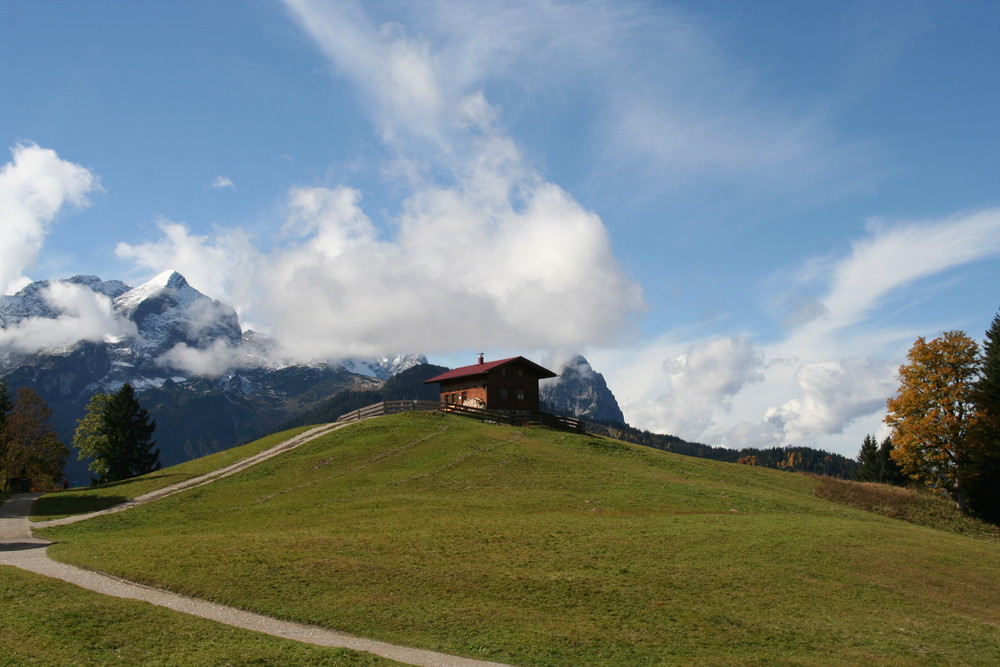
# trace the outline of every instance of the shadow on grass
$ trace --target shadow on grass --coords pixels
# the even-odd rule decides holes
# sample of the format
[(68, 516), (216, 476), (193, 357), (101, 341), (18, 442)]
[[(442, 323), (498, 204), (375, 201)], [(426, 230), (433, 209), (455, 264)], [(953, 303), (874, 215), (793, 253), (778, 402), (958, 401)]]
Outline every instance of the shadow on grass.
[(68, 516), (93, 512), (107, 509), (125, 502), (131, 499), (120, 495), (81, 495), (66, 493), (54, 493), (38, 498), (32, 507), (31, 520), (40, 521)]

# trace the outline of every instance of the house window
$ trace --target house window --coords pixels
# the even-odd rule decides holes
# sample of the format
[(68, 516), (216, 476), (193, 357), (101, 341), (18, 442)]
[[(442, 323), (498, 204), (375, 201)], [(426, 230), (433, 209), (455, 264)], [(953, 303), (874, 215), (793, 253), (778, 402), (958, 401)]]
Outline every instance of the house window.
[(509, 398), (508, 389), (504, 388), (500, 388), (500, 399), (502, 400), (506, 400)]
[(523, 389), (518, 389), (516, 392), (516, 399), (519, 400), (524, 400), (525, 398), (525, 393)]

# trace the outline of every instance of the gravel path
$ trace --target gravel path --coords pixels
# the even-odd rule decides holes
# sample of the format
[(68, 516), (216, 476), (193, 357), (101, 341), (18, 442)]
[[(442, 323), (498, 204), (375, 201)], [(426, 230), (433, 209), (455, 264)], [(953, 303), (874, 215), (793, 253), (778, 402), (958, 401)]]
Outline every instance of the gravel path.
[(325, 424), (315, 427), (259, 453), (208, 473), (144, 494), (108, 509), (63, 518), (37, 522), (32, 522), (32, 528), (38, 528), (69, 524), (89, 519), (95, 516), (123, 511), (144, 503), (155, 500), (226, 477), (262, 461), (269, 459), (328, 433), (357, 422)]
[[(403, 663), (433, 667), (504, 667), (500, 663), (486, 662), (350, 636), (323, 628), (285, 621), (165, 591), (54, 561), (48, 557), (46, 548), (51, 542), (32, 536), (32, 527), (54, 525), (72, 521), (63, 519), (31, 524), (29, 520), (31, 504), (42, 494), (16, 494), (0, 507), (0, 565), (9, 565), (74, 584), (83, 588), (107, 595), (144, 601), (167, 608), (229, 625), (315, 645), (351, 649), (370, 653)], [(218, 479), (285, 451), (342, 426), (342, 424), (318, 427), (255, 456), (209, 474), (150, 493), (111, 509), (71, 518), (75, 522), (100, 514), (122, 510)]]

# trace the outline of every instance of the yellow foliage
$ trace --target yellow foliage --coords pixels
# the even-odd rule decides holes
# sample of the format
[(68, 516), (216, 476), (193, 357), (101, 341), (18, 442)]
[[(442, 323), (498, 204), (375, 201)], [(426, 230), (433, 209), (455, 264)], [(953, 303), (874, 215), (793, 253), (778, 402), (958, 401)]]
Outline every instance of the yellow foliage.
[(907, 354), (909, 362), (899, 368), (900, 387), (898, 395), (887, 402), (888, 413), (884, 421), (893, 428), (892, 439), (894, 446), (891, 456), (906, 474), (954, 497), (959, 493), (961, 465), (967, 458), (974, 440), (968, 435), (976, 420), (972, 389), (979, 372), (978, 349), (977, 343), (960, 331), (950, 331), (929, 342), (919, 337)]

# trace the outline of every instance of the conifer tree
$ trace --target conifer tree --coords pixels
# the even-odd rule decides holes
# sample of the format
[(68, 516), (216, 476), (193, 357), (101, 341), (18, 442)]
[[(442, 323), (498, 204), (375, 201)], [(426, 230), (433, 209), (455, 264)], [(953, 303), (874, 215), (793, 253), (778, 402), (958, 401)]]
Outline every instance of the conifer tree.
[(87, 406), (85, 416), (79, 421), (74, 438), (74, 443), (79, 449), (79, 459), (91, 458), (90, 469), (98, 475), (97, 484), (123, 480), (160, 469), (159, 452), (151, 438), (156, 426), (155, 421), (150, 421), (150, 415), (139, 403), (130, 384), (126, 383), (117, 392), (110, 394), (95, 394)]
[(861, 482), (878, 482), (882, 468), (879, 452), (879, 448), (876, 439), (870, 435), (866, 435), (865, 437), (858, 456), (858, 461), (857, 480)]
[(879, 482), (899, 486), (904, 486), (907, 482), (907, 478), (903, 473), (900, 467), (892, 457), (893, 446), (891, 436), (887, 436), (882, 442), (878, 449), (879, 467)]
[(873, 435), (866, 435), (857, 459), (858, 463), (857, 480), (863, 482), (875, 482), (900, 486), (905, 484), (907, 479), (896, 462), (892, 458), (893, 447), (891, 437), (886, 437), (880, 445)]
[(971, 470), (967, 478), (967, 487), (971, 511), (986, 520), (1000, 524), (1000, 313), (998, 313), (986, 333), (982, 347), (981, 374), (973, 387), (973, 400), (977, 411), (978, 421), (973, 435), (978, 444), (971, 458)]

